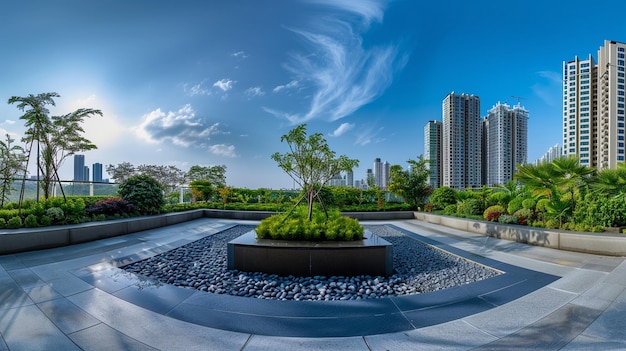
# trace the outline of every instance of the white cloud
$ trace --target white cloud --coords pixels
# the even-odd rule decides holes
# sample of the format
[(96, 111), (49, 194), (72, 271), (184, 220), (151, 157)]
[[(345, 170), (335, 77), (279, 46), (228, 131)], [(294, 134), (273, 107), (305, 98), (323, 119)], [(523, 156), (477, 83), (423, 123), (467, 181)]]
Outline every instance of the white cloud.
[(355, 125), (354, 124), (346, 123), (342, 123), (337, 129), (330, 134), (330, 135), (334, 137), (338, 137), (345, 133), (346, 132), (354, 128)]
[(220, 89), (225, 92), (232, 89), (233, 85), (235, 82), (235, 81), (228, 79), (221, 79), (213, 84), (214, 87), (218, 87)]
[(245, 53), (244, 51), (239, 51), (237, 52), (236, 52), (232, 54), (231, 55), (231, 56), (244, 59), (248, 57)]
[(5, 125), (10, 126), (16, 123), (16, 121), (12, 120), (5, 120), (4, 122), (0, 124), (1, 125)]
[(295, 88), (299, 86), (299, 82), (297, 80), (293, 80), (288, 83), (284, 85), (280, 85), (276, 86), (273, 90), (274, 93), (277, 93), (284, 89), (290, 89)]
[(176, 111), (170, 111), (166, 113), (159, 108), (147, 114), (142, 117), (143, 121), (135, 130), (136, 135), (141, 139), (147, 142), (155, 144), (160, 144), (164, 142), (170, 142), (175, 145), (186, 147), (194, 146), (199, 147), (204, 147), (212, 135), (219, 134), (226, 134), (219, 129), (219, 122), (208, 126), (201, 120), (195, 117), (195, 112), (189, 103)]
[(374, 0), (361, 0), (357, 1), (351, 0), (313, 0), (314, 4), (330, 6), (343, 11), (357, 14), (362, 18), (366, 25), (373, 21), (382, 22), (384, 13), (383, 6), (384, 8), (384, 1)]
[(261, 96), (265, 95), (265, 92), (262, 91), (261, 87), (249, 87), (245, 92), (247, 96), (251, 98), (252, 97)]
[(203, 95), (210, 96), (211, 94), (210, 90), (208, 89), (204, 86), (205, 82), (206, 81), (203, 81), (190, 87), (189, 86), (186, 82), (183, 86), (184, 91), (190, 96)]
[(220, 156), (232, 158), (237, 157), (236, 151), (235, 150), (235, 146), (231, 145), (220, 144), (216, 144), (214, 145), (210, 145), (209, 147), (209, 151), (214, 154)]
[[(306, 81), (314, 88), (308, 111), (292, 115), (289, 121), (294, 124), (303, 123), (315, 118), (322, 118), (332, 121), (348, 116), (380, 96), (392, 82), (395, 71), (404, 67), (408, 58), (399, 54), (399, 46), (391, 44), (364, 49), (362, 35), (353, 23), (340, 18), (342, 12), (331, 18), (322, 18), (308, 30), (292, 30), (311, 46), (311, 53), (292, 53), (291, 60), (285, 67), (294, 75)], [(347, 13), (360, 15), (366, 22), (373, 20), (382, 21), (383, 4), (375, 1), (354, 2), (346, 0), (337, 1), (323, 0), (322, 4), (342, 10)], [(274, 93), (283, 90), (283, 86), (274, 87)], [(274, 115), (280, 118), (283, 113), (279, 113)]]

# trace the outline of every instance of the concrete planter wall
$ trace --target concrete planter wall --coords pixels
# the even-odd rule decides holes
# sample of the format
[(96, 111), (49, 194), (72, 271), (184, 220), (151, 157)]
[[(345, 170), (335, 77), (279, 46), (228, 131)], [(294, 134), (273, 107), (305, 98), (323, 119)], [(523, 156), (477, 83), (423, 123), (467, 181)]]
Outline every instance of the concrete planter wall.
[(614, 256), (626, 256), (626, 235), (609, 233), (588, 233), (556, 230), (516, 225), (508, 225), (504, 224), (437, 215), (423, 212), (415, 212), (415, 218), (422, 221), (487, 236), (528, 244), (564, 250)]

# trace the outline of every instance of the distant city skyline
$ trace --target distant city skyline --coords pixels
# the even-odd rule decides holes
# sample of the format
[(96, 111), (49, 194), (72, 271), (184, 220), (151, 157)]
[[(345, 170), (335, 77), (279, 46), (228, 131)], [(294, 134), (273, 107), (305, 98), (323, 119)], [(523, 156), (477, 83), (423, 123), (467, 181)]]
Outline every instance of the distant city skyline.
[[(480, 96), (482, 117), (497, 100), (512, 105), (519, 101), (530, 112), (528, 162), (539, 159), (548, 149), (563, 140), (563, 62), (597, 53), (604, 40), (626, 41), (623, 20), (626, 2), (610, 0), (594, 7), (587, 3), (531, 0), (520, 2), (472, 2), (454, 0), (446, 2), (393, 1), (270, 0), (266, 3), (251, 0), (163, 2), (122, 2), (24, 0), (4, 3), (0, 16), (0, 38), (4, 55), (0, 55), (0, 96), (5, 102), (12, 96), (57, 92), (61, 96), (49, 110), (54, 117), (83, 108), (102, 109), (103, 115), (84, 122), (85, 137), (98, 147), (83, 153), (86, 159), (116, 165), (126, 162), (136, 165), (172, 165), (186, 172), (193, 166), (225, 165), (227, 185), (252, 188), (293, 188), (293, 182), (270, 157), (288, 148), (279, 138), (300, 123), (306, 123), (310, 132), (322, 132), (333, 151), (361, 161), (354, 171), (355, 180), (363, 178), (375, 158), (406, 167), (406, 161), (424, 153), (423, 128), (427, 121), (441, 118), (441, 102), (450, 91)], [(21, 141), (25, 131), (21, 110), (2, 102), (0, 106), (0, 132)], [(58, 171), (61, 179), (73, 179), (72, 162), (65, 162)], [(584, 18), (583, 26), (572, 18)], [(37, 173), (31, 162), (30, 174)]]

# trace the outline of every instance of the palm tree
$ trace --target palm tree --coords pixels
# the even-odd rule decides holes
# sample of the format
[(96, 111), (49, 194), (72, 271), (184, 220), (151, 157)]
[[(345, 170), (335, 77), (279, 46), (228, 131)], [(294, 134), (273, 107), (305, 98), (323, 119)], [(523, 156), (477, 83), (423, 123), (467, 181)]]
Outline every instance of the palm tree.
[(0, 208), (4, 206), (6, 200), (8, 201), (10, 193), (14, 189), (12, 185), (15, 174), (21, 170), (22, 170), (25, 159), (23, 148), (17, 145), (12, 144), (15, 140), (11, 138), (9, 134), (6, 134), (6, 141), (0, 141), (0, 177), (2, 177), (0, 188)]
[(608, 197), (615, 196), (626, 196), (626, 163), (622, 162), (617, 164), (617, 169), (604, 169), (598, 172), (596, 178), (590, 185), (593, 192), (599, 195)]

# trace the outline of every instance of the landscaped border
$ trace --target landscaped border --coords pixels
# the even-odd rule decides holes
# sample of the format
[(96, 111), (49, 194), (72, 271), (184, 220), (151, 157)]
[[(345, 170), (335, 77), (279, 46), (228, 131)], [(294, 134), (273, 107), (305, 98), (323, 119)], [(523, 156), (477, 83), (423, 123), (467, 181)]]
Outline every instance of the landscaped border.
[[(64, 246), (127, 234), (189, 221), (205, 217), (241, 220), (252, 220), (257, 221), (276, 213), (269, 211), (241, 211), (206, 209), (195, 210), (134, 218), (49, 227), (0, 230), (0, 254), (8, 254)], [(607, 233), (588, 233), (557, 230), (505, 224), (438, 215), (423, 212), (401, 211), (384, 211), (380, 212), (352, 212), (343, 214), (361, 220), (401, 220), (416, 219), (426, 222), (482, 235), (534, 245), (563, 250), (613, 256), (626, 256), (626, 235)]]

